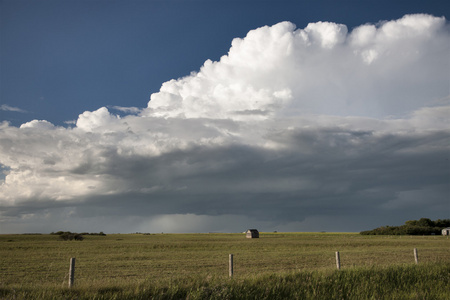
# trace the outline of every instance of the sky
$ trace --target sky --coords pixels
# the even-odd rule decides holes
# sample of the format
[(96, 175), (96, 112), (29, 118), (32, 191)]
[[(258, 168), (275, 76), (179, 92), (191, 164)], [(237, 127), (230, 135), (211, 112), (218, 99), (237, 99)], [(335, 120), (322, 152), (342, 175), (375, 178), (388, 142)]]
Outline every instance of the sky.
[(400, 225), (410, 219), (450, 219), (450, 5), (442, 1), (229, 1), (213, 0), (161, 1), (111, 0), (22, 1), (0, 0), (0, 234), (60, 231), (120, 233), (143, 232), (242, 232), (251, 227), (264, 231), (362, 231), (385, 225)]

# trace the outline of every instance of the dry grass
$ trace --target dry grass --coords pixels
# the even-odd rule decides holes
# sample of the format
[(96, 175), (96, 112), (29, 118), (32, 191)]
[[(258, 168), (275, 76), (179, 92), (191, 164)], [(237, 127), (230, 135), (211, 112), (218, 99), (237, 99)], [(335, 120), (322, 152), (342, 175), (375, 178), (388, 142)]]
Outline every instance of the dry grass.
[[(450, 260), (450, 240), (441, 236), (362, 236), (358, 234), (298, 233), (261, 233), (260, 239), (246, 239), (243, 234), (165, 234), (145, 235), (137, 234), (98, 236), (86, 236), (85, 241), (59, 241), (57, 236), (49, 235), (0, 235), (0, 287), (10, 295), (11, 290), (41, 294), (47, 292), (53, 295), (67, 289), (69, 262), (70, 257), (76, 257), (75, 288), (87, 295), (115, 295), (138, 292), (142, 296), (146, 287), (173, 289), (194, 290), (195, 285), (202, 288), (210, 282), (213, 286), (220, 286), (220, 282), (229, 282), (228, 273), (228, 254), (234, 253), (235, 271), (234, 282), (249, 280), (257, 280), (290, 274), (323, 274), (319, 276), (335, 276), (335, 251), (340, 251), (342, 272), (355, 272), (359, 269), (380, 270), (397, 267), (402, 268), (414, 266), (413, 248), (418, 248), (419, 256), (419, 265), (430, 265), (447, 264), (447, 283)], [(241, 289), (236, 286), (227, 288)], [(190, 284), (195, 283), (193, 287), (188, 288)]]

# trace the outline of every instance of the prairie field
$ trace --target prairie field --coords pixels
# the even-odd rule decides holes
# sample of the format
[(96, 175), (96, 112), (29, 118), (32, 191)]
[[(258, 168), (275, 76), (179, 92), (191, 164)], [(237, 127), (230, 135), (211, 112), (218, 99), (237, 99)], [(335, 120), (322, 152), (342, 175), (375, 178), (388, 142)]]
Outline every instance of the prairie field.
[[(365, 236), (354, 233), (261, 233), (259, 239), (246, 239), (244, 234), (209, 233), (209, 234), (112, 234), (105, 236), (85, 236), (84, 241), (61, 241), (57, 235), (0, 235), (0, 299), (224, 299), (446, 299), (450, 298), (450, 239), (442, 236)], [(76, 258), (74, 287), (68, 289), (69, 269), (69, 259)], [(234, 255), (234, 274), (231, 279), (228, 273), (229, 253)], [(335, 251), (340, 251), (341, 270), (336, 269)], [(416, 266), (413, 251), (414, 247), (418, 249), (418, 262)]]

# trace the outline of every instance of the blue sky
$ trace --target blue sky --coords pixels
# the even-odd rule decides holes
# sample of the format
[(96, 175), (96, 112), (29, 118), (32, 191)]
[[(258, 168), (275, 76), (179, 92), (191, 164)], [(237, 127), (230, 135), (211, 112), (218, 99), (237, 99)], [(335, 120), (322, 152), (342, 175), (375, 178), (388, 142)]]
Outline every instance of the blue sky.
[(0, 233), (47, 232), (62, 230), (100, 232), (241, 232), (250, 227), (264, 231), (360, 231), (384, 225), (399, 225), (410, 219), (450, 217), (449, 117), (450, 111), (450, 5), (442, 1), (83, 1), (2, 1), (0, 6)]

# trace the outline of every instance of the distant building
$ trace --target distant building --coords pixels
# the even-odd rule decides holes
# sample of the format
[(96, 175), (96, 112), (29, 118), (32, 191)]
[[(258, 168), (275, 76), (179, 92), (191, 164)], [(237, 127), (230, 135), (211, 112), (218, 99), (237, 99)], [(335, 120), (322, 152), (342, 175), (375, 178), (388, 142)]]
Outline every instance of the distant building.
[(259, 233), (257, 229), (248, 229), (246, 232), (246, 238), (259, 238)]
[(450, 227), (449, 227), (442, 229), (442, 235), (446, 236), (450, 236)]

